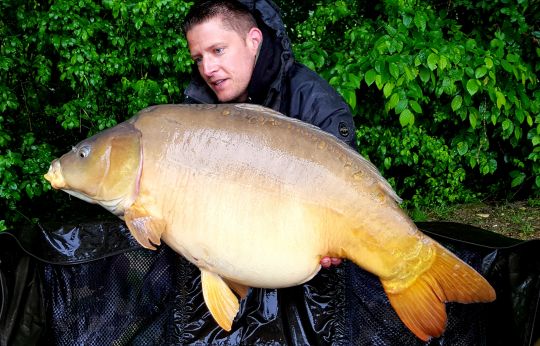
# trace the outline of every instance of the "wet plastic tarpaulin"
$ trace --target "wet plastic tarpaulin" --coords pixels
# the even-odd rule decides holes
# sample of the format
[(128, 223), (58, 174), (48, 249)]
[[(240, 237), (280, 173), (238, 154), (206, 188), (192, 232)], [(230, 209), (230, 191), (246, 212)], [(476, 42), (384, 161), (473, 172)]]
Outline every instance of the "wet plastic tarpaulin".
[(285, 289), (252, 289), (244, 300), (230, 332), (225, 332), (215, 324), (204, 303), (200, 286), (198, 269), (163, 244), (156, 252), (140, 248), (121, 221), (106, 221), (31, 228), (0, 234), (0, 345), (159, 345), (210, 344), (243, 345), (247, 344), (284, 345), (533, 345), (540, 337), (538, 318), (540, 294), (540, 240), (520, 241), (466, 225), (453, 223), (418, 223), (420, 229), (439, 241), (484, 275), (496, 289), (497, 301), (487, 304), (447, 304), (448, 324), (443, 336), (424, 343), (411, 334), (393, 311), (377, 278), (347, 261), (336, 268), (324, 269), (313, 279), (306, 284)]

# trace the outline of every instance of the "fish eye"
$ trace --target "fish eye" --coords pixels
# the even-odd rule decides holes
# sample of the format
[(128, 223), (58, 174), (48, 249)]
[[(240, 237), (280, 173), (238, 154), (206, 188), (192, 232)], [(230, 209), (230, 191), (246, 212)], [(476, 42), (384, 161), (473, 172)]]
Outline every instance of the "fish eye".
[(83, 146), (79, 148), (77, 154), (80, 158), (87, 158), (90, 153), (90, 147), (88, 146)]

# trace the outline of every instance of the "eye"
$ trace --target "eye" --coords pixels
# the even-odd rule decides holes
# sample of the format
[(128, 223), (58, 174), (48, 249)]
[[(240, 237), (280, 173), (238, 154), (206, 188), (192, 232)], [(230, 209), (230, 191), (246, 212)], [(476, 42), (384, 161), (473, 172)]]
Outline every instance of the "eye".
[(193, 61), (198, 65), (202, 62), (202, 58), (198, 57), (196, 58), (194, 58)]
[(90, 154), (90, 150), (91, 151), (89, 146), (83, 146), (78, 149), (77, 154), (80, 158), (86, 158)]
[(215, 51), (216, 54), (219, 55), (223, 54), (224, 52), (224, 48), (216, 48)]

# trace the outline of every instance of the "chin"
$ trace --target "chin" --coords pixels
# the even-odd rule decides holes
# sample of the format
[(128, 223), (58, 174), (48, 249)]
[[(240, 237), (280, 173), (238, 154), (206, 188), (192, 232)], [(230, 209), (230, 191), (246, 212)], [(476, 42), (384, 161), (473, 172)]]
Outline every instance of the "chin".
[(221, 95), (216, 93), (218, 100), (222, 103), (241, 103), (246, 101), (241, 101), (241, 96), (239, 95), (234, 95), (222, 93)]
[(222, 98), (218, 97), (218, 100), (222, 103), (241, 103), (238, 98), (230, 97)]

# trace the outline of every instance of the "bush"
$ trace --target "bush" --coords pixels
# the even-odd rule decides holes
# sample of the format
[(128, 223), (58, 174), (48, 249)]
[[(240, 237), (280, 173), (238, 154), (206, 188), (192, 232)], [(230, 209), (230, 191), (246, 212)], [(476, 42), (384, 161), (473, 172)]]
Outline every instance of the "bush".
[[(420, 206), (460, 202), (488, 194), (497, 198), (538, 196), (540, 189), (540, 97), (536, 75), (539, 69), (538, 5), (524, 1), (432, 1), (388, 0), (383, 2), (320, 0), (297, 5), (281, 1), (297, 58), (321, 74), (344, 96), (355, 114), (360, 152), (375, 163), (409, 204)], [(52, 160), (81, 139), (130, 117), (137, 111), (151, 104), (180, 102), (190, 73), (191, 61), (181, 29), (182, 20), (191, 2), (178, 0), (158, 0), (122, 1), (60, 0), (52, 2), (24, 2), (4, 0), (0, 4), (0, 155), (0, 195), (4, 216), (0, 218), (0, 230), (52, 214), (59, 218), (67, 201), (63, 194), (45, 193), (51, 189), (42, 177)]]
[(28, 219), (32, 215), (38, 215), (45, 206), (50, 206), (51, 214), (63, 203), (51, 201), (57, 194), (49, 194), (38, 200), (51, 187), (42, 177), (47, 170), (51, 160), (85, 137), (125, 120), (141, 109), (151, 104), (180, 102), (192, 61), (180, 26), (190, 3), (179, 0), (142, 1), (130, 3), (108, 0), (102, 2), (63, 0), (44, 4), (33, 2), (2, 1), (0, 9), (3, 14), (0, 27), (1, 48), (0, 67), (0, 196), (6, 211), (5, 218), (12, 223)]
[(538, 22), (539, 12), (525, 1), (472, 1), (435, 2), (386, 0), (374, 6), (362, 1), (355, 2), (335, 1), (316, 8), (306, 21), (297, 25), (295, 32), (303, 43), (295, 45), (296, 57), (319, 72), (344, 96), (356, 115), (359, 150), (372, 160), (391, 181), (401, 195), (417, 206), (466, 201), (487, 194), (494, 198), (505, 198), (517, 193), (519, 197), (540, 194), (540, 91), (536, 74), (539, 69), (539, 33), (533, 25)]

